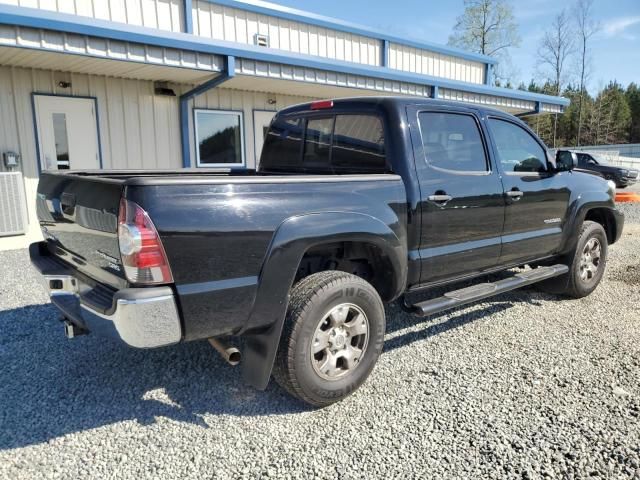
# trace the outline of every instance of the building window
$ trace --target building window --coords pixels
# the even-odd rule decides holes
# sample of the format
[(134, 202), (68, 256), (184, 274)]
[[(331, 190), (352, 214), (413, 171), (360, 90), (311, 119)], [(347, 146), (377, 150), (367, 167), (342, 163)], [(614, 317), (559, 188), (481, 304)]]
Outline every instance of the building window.
[(195, 109), (195, 124), (197, 167), (216, 167), (243, 166), (245, 162), (244, 156), (243, 117), (242, 112), (213, 110)]

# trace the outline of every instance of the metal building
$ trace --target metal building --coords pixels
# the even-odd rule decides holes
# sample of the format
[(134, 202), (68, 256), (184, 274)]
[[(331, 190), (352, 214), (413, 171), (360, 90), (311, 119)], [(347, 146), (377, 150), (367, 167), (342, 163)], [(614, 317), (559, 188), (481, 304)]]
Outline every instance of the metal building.
[[(35, 209), (35, 199), (38, 174), (45, 169), (95, 169), (213, 167), (255, 168), (265, 131), (275, 111), (288, 105), (319, 98), (387, 94), (441, 98), (496, 107), (514, 113), (560, 113), (568, 102), (561, 98), (495, 87), (491, 83), (495, 59), (448, 47), (393, 37), (385, 32), (256, 0), (0, 0), (0, 178), (0, 249), (21, 248), (40, 238)], [(229, 128), (229, 144), (217, 151), (203, 150), (200, 141)]]

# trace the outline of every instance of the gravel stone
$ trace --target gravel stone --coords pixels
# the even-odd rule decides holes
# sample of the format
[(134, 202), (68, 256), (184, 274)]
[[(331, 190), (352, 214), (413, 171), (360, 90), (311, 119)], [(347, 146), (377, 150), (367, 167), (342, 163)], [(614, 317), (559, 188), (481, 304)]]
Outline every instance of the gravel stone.
[(630, 213), (622, 240), (611, 247), (606, 279), (592, 296), (578, 300), (563, 299), (528, 288), (420, 321), (403, 312), (396, 304), (387, 307), (388, 329), (384, 353), (368, 381), (349, 399), (321, 410), (313, 410), (286, 395), (273, 381), (263, 393), (242, 384), (240, 370), (226, 365), (204, 341), (154, 350), (137, 350), (91, 335), (67, 341), (57, 315), (28, 265), (27, 251), (1, 252), (2, 277), (0, 291), (0, 479), (154, 478), (309, 478), (332, 479), (390, 478), (640, 478), (640, 205), (624, 207)]

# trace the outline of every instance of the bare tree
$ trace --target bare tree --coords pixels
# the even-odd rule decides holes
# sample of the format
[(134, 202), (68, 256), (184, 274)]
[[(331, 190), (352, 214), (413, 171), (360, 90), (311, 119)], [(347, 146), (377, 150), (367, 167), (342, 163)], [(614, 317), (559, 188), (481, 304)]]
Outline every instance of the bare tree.
[[(570, 17), (564, 9), (555, 16), (549, 29), (545, 31), (537, 52), (537, 61), (538, 65), (545, 73), (546, 79), (548, 79), (552, 86), (555, 94), (559, 96), (561, 94), (563, 85), (567, 77), (565, 68), (567, 61), (572, 54), (574, 49), (574, 40), (572, 34)], [(553, 147), (556, 148), (557, 118), (557, 113), (554, 118), (553, 137)]]
[(580, 76), (580, 84), (578, 114), (577, 145), (580, 146), (582, 127), (584, 97), (584, 93), (590, 72), (591, 66), (591, 58), (589, 48), (589, 43), (591, 39), (598, 31), (600, 27), (598, 23), (593, 19), (593, 0), (577, 0), (573, 10), (573, 14), (577, 28), (578, 38), (578, 57)]
[(549, 29), (545, 31), (537, 52), (538, 66), (542, 68), (545, 72), (546, 79), (548, 79), (554, 88), (556, 96), (561, 94), (563, 85), (567, 79), (566, 66), (568, 59), (573, 53), (575, 44), (573, 36), (571, 21), (570, 17), (565, 10), (563, 10), (555, 16)]
[(508, 48), (520, 45), (520, 38), (511, 5), (505, 0), (464, 0), (465, 11), (458, 17), (452, 34), (449, 38), (448, 44), (486, 55), (499, 57), (506, 60), (508, 56)]

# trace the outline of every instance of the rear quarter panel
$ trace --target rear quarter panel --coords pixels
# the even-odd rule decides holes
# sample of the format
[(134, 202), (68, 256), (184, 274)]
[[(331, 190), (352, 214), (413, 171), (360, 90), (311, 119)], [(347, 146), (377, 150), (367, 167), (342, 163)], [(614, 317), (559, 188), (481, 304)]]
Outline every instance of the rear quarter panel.
[[(260, 275), (276, 230), (288, 219), (303, 215), (332, 212), (358, 213), (371, 216), (386, 225), (406, 244), (407, 207), (405, 190), (401, 178), (393, 175), (367, 177), (356, 181), (338, 177), (281, 177), (249, 183), (243, 181), (220, 183), (154, 185), (130, 187), (126, 195), (148, 211), (162, 239), (171, 267), (184, 319), (184, 340), (191, 340), (236, 333), (245, 329), (252, 310), (260, 282)], [(284, 281), (291, 272), (282, 272)], [(320, 221), (329, 217), (317, 216)]]

